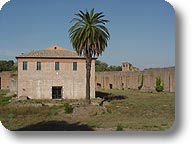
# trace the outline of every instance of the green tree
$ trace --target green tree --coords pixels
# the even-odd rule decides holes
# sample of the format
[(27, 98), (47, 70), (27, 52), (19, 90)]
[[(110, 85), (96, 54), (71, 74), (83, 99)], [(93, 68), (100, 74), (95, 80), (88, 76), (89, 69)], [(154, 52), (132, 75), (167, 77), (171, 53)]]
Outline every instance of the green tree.
[(5, 60), (1, 60), (0, 63), (0, 72), (5, 71), (16, 71), (17, 70), (17, 66), (14, 66), (14, 61), (12, 60), (7, 61)]
[(78, 17), (72, 19), (71, 22), (75, 22), (75, 23), (69, 30), (70, 41), (71, 41), (73, 47), (79, 55), (84, 55), (86, 59), (86, 99), (87, 103), (90, 103), (90, 75), (91, 67), (92, 57), (97, 55), (97, 56), (101, 55), (107, 46), (107, 43), (110, 38), (110, 35), (107, 28), (105, 26), (106, 23), (110, 21), (103, 19), (104, 17), (103, 12), (95, 13), (93, 8), (90, 12), (90, 14), (86, 9), (86, 13), (80, 10), (78, 14), (74, 14)]
[(160, 77), (157, 77), (156, 80), (156, 91), (158, 92), (162, 92), (164, 89), (164, 84)]
[(97, 72), (112, 71), (122, 71), (122, 70), (121, 66), (117, 66), (111, 65), (109, 66), (107, 63), (99, 61), (100, 60), (96, 60), (95, 67), (95, 71)]
[(102, 62), (98, 60), (96, 60), (95, 67), (95, 71), (98, 72), (107, 71), (108, 67), (108, 64), (104, 62)]
[[(139, 84), (138, 88), (140, 91), (143, 86), (144, 79), (144, 75), (142, 73), (140, 85)], [(140, 77), (137, 78), (140, 80)]]

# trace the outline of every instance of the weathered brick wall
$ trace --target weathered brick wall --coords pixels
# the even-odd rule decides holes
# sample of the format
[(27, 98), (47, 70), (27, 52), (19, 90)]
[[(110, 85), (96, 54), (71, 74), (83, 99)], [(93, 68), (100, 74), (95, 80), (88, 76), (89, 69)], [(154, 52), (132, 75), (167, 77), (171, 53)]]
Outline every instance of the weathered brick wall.
[(7, 71), (5, 72), (0, 72), (0, 89), (7, 89), (11, 91), (9, 92), (17, 93), (17, 72)]
[[(34, 99), (51, 99), (52, 97), (52, 86), (62, 86), (62, 97), (65, 98), (72, 99), (76, 99), (85, 98), (86, 92), (86, 67), (85, 60), (83, 59), (24, 59), (20, 58), (19, 60), (18, 58), (18, 96), (27, 96)], [(94, 98), (95, 96), (95, 60), (92, 61), (91, 78), (91, 97)], [(28, 70), (24, 71), (23, 69), (22, 71), (22, 62), (27, 60), (28, 64)], [(41, 62), (41, 69), (40, 71), (36, 70), (36, 61)], [(55, 62), (60, 62), (60, 69), (59, 71), (55, 70)], [(73, 62), (77, 62), (77, 71), (73, 71)]]
[(96, 82), (96, 90), (101, 89), (108, 89), (112, 88), (119, 89), (125, 89), (129, 88), (133, 89), (137, 89), (141, 82), (141, 78), (143, 74), (144, 78), (144, 80), (142, 90), (149, 91), (153, 91), (155, 90), (156, 82), (156, 78), (159, 77), (163, 80), (164, 84), (164, 91), (175, 92), (175, 67), (171, 67), (169, 68), (157, 68), (147, 69), (142, 71), (136, 72), (116, 71), (118, 72), (96, 72), (96, 78), (95, 76)]
[[(19, 96), (24, 95), (34, 98), (52, 98), (51, 93), (52, 93), (51, 88), (52, 86), (63, 85), (63, 98), (85, 98), (85, 89), (86, 91), (85, 84), (86, 81), (85, 76), (85, 64), (82, 60), (78, 61), (78, 71), (73, 73), (72, 68), (72, 60), (63, 61), (63, 64), (60, 64), (60, 69), (63, 71), (55, 71), (53, 61), (49, 61), (42, 64), (42, 70), (37, 72), (36, 67), (36, 61), (32, 60), (29, 60), (28, 67), (28, 72), (22, 70), (22, 60), (18, 65), (18, 69), (23, 71), (18, 74), (19, 78), (18, 93)], [(97, 89), (110, 89), (110, 87), (117, 89), (125, 89), (129, 88), (133, 89), (137, 89), (140, 84), (141, 76), (144, 75), (144, 82), (142, 90), (147, 91), (155, 91), (156, 79), (159, 75), (164, 82), (164, 91), (175, 92), (175, 67), (165, 68), (148, 69), (140, 72), (96, 72), (95, 74), (94, 60), (92, 64), (91, 79), (91, 97), (95, 98), (95, 84)], [(17, 93), (17, 88), (18, 80), (16, 72), (0, 72), (1, 84), (1, 89), (8, 89), (12, 92)], [(42, 61), (45, 62), (45, 60)]]
[(9, 82), (11, 75), (11, 73), (9, 72), (1, 72), (0, 75), (0, 81), (1, 85), (0, 83), (1, 89), (9, 89)]

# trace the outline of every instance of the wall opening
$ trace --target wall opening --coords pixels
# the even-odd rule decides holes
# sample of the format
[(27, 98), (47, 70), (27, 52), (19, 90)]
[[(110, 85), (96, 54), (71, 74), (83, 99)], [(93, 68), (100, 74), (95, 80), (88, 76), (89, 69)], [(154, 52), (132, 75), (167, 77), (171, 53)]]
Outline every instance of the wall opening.
[(97, 83), (97, 88), (100, 89), (101, 89), (101, 84), (99, 83)]
[(124, 90), (124, 83), (122, 83), (122, 87), (121, 85), (122, 90)]
[(61, 99), (62, 97), (62, 86), (53, 86), (52, 89), (52, 99)]
[(1, 88), (1, 76), (0, 78), (0, 90)]
[(109, 84), (109, 88), (112, 89), (113, 89), (113, 85), (111, 84)]

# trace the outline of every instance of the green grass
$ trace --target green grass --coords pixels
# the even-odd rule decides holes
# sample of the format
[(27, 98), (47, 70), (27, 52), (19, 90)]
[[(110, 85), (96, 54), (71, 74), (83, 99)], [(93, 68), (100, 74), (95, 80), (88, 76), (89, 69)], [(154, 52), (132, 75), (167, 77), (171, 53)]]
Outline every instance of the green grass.
[(9, 92), (6, 90), (0, 90), (0, 106), (3, 106), (8, 104), (9, 102), (15, 95), (7, 96), (5, 95)]
[(121, 122), (122, 125), (128, 130), (165, 130), (171, 127), (174, 121), (175, 117), (175, 98), (174, 93), (148, 93), (142, 92), (135, 90), (131, 90), (127, 89), (129, 90), (110, 90), (102, 91), (110, 94), (113, 96), (121, 95), (122, 96), (126, 96), (126, 99), (118, 100), (112, 100), (107, 108), (108, 113), (102, 116), (97, 116), (90, 119), (89, 123), (94, 126), (98, 127), (102, 127), (106, 128), (111, 127), (116, 127)]
[[(73, 103), (80, 103), (83, 101), (73, 100), (62, 100), (58, 101), (52, 100), (30, 100), (17, 103), (13, 104), (9, 104), (9, 97), (4, 97), (5, 93), (2, 95), (0, 95), (0, 111), (0, 119), (5, 127), (12, 130), (38, 123), (44, 121), (65, 121), (69, 123), (75, 123), (86, 124), (90, 127), (95, 128), (109, 129), (118, 130), (135, 130), (140, 131), (153, 130), (157, 131), (162, 130), (166, 130), (171, 127), (174, 121), (175, 117), (175, 93), (154, 93), (140, 92), (142, 91), (127, 89), (129, 90), (112, 90), (100, 91), (106, 93), (111, 97), (124, 96), (124, 99), (110, 99), (108, 103), (109, 103), (105, 108), (98, 106), (92, 106), (89, 111), (85, 108), (84, 110), (85, 105), (77, 104)], [(83, 111), (80, 115), (73, 116), (73, 113), (66, 114), (65, 106), (63, 105), (67, 103), (73, 107), (82, 107)], [(45, 105), (36, 106), (33, 104), (43, 104)], [(97, 107), (104, 108), (101, 111)], [(47, 103), (52, 103), (52, 105), (47, 105)], [(84, 112), (87, 110), (89, 112)]]

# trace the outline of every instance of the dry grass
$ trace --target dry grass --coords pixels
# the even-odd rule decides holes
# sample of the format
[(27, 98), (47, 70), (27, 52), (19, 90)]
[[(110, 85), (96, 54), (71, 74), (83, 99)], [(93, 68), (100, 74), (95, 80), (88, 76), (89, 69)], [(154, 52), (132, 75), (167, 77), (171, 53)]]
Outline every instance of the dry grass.
[[(42, 122), (48, 123), (51, 121), (58, 122), (60, 123), (65, 121), (64, 127), (68, 125), (73, 126), (73, 130), (79, 130), (77, 124), (86, 126), (89, 130), (93, 129), (102, 130), (116, 130), (119, 126), (123, 130), (165, 130), (171, 127), (174, 121), (175, 117), (175, 93), (149, 93), (141, 92), (137, 90), (131, 90), (116, 90), (100, 91), (109, 97), (104, 97), (104, 99), (109, 104), (104, 107), (100, 106), (86, 106), (82, 101), (74, 100), (62, 100), (58, 101), (52, 100), (31, 100), (19, 102), (9, 103), (9, 99), (5, 99), (5, 92), (3, 95), (0, 90), (0, 103), (4, 98), (3, 103), (5, 104), (0, 104), (0, 119), (5, 127), (11, 130), (15, 130), (26, 127), (34, 125), (38, 126), (38, 123), (41, 123), (41, 129), (42, 127)], [(75, 111), (71, 114), (66, 114), (64, 106), (67, 102), (72, 105)], [(55, 127), (54, 130), (58, 130)]]

